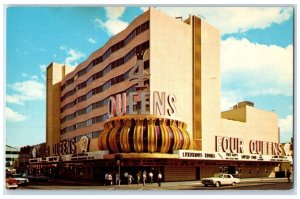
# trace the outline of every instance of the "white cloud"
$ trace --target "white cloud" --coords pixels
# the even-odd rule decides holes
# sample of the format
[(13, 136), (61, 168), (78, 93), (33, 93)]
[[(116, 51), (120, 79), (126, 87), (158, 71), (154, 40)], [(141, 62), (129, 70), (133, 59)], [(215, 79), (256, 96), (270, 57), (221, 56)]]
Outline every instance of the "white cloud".
[(78, 65), (77, 61), (82, 58), (85, 57), (85, 54), (77, 50), (70, 48), (70, 49), (66, 46), (60, 46), (60, 50), (65, 51), (67, 54), (68, 55), (65, 60), (65, 64), (71, 66), (76, 66)]
[(106, 13), (106, 17), (108, 18), (105, 22), (102, 20), (98, 18), (95, 19), (94, 22), (96, 25), (96, 27), (98, 27), (106, 31), (110, 36), (118, 33), (123, 30), (128, 26), (128, 22), (123, 21), (120, 19), (119, 19), (124, 13), (126, 8), (124, 7), (106, 7), (105, 9)]
[(43, 80), (46, 80), (46, 74), (45, 76), (47, 67), (45, 64), (41, 64), (43, 65), (39, 65), (40, 70), (40, 74)]
[(106, 12), (106, 16), (110, 19), (117, 19), (121, 17), (124, 13), (126, 8), (124, 7), (107, 7), (105, 8)]
[(293, 47), (290, 45), (285, 48), (274, 45), (267, 45), (252, 43), (246, 39), (237, 40), (233, 38), (229, 38), (221, 42), (221, 67), (223, 82), (226, 84), (236, 84), (233, 86), (238, 87), (243, 95), (251, 96), (255, 96), (267, 94), (293, 96)]
[(46, 71), (46, 67), (48, 67), (44, 64), (40, 65), (39, 64), (40, 71), (43, 73), (47, 72)]
[(46, 80), (46, 75), (42, 74), (41, 75), (42, 79), (45, 80)]
[(6, 120), (12, 122), (19, 122), (23, 121), (27, 119), (27, 117), (16, 112), (8, 107), (5, 107)]
[[(245, 32), (251, 29), (264, 29), (270, 26), (274, 23), (279, 24), (289, 19), (293, 14), (293, 9), (284, 7), (158, 7), (156, 8), (174, 17), (182, 16), (184, 18), (188, 18), (190, 14), (203, 18), (213, 25), (220, 29), (222, 34), (234, 33), (239, 32)], [(148, 9), (143, 7), (142, 10), (144, 11)]]
[(244, 101), (244, 100), (241, 96), (237, 95), (237, 93), (233, 91), (222, 91), (221, 96), (221, 111), (225, 111), (228, 110), (239, 102)]
[(288, 115), (284, 118), (279, 118), (279, 123), (281, 138), (282, 136), (284, 140), (281, 140), (281, 142), (289, 142), (291, 137), (293, 137), (293, 117), (292, 115)]
[(38, 80), (38, 77), (36, 75), (32, 75), (32, 76), (25, 73), (22, 73), (22, 76), (28, 78), (30, 78), (34, 80)]
[(6, 95), (6, 102), (9, 103), (13, 104), (24, 105), (23, 100), (20, 100), (23, 98), (19, 95), (17, 95), (13, 94), (15, 95), (10, 96), (12, 95)]
[(65, 46), (60, 46), (59, 49), (62, 50), (67, 50), (67, 47)]
[(79, 64), (75, 61), (77, 61), (81, 58), (85, 56), (86, 55), (81, 52), (73, 49), (69, 49), (68, 54), (67, 52), (68, 56), (65, 60), (65, 63), (70, 66), (75, 66)]
[(32, 80), (26, 80), (28, 81), (21, 82), (17, 82), (11, 85), (7, 85), (14, 91), (14, 94), (6, 96), (6, 102), (15, 104), (24, 105), (24, 102), (28, 101), (44, 99), (45, 97), (45, 85), (36, 81)]
[(88, 38), (87, 41), (90, 43), (95, 44), (96, 42), (96, 40), (92, 38)]

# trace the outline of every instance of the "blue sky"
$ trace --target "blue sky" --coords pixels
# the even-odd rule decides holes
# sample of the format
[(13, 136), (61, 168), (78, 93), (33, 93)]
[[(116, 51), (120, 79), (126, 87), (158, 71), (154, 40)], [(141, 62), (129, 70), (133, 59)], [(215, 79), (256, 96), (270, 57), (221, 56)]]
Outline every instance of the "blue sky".
[[(17, 147), (45, 142), (45, 67), (52, 62), (64, 63), (74, 66), (83, 61), (94, 51), (102, 46), (112, 36), (128, 25), (134, 18), (143, 13), (146, 8), (134, 7), (117, 8), (85, 7), (22, 7), (7, 7), (6, 14), (6, 104), (5, 110), (6, 116), (6, 144)], [(193, 7), (189, 8), (175, 8), (161, 7), (160, 10), (172, 16), (182, 16), (186, 18), (190, 14), (201, 15), (207, 21), (220, 29), (222, 34), (221, 49), (222, 93), (222, 111), (242, 100), (254, 101), (256, 107), (266, 110), (272, 110), (278, 113), (281, 130), (281, 142), (288, 142), (292, 136), (293, 104), (293, 14), (292, 8), (270, 7), (220, 8), (216, 7), (204, 8)], [(248, 16), (253, 16), (250, 20)]]

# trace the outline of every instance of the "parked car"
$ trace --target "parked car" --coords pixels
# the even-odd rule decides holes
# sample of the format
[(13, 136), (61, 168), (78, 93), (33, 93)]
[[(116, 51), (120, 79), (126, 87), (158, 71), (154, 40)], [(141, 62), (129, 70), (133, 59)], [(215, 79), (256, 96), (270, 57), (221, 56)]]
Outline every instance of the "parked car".
[(29, 180), (29, 179), (25, 177), (21, 174), (12, 174), (12, 178), (16, 180), (18, 185), (18, 186), (23, 185), (24, 185), (28, 184)]
[(12, 178), (9, 176), (7, 176), (6, 179), (6, 189), (16, 189), (18, 187), (17, 180), (13, 178)]
[(213, 177), (207, 178), (203, 178), (201, 182), (204, 186), (213, 185), (217, 187), (221, 186), (222, 185), (230, 185), (234, 186), (235, 184), (240, 183), (240, 179), (234, 177), (230, 174), (218, 174)]
[(50, 178), (42, 174), (38, 174), (34, 175), (23, 174), (23, 178), (24, 177), (28, 178), (30, 182), (39, 182), (48, 181), (49, 179)]

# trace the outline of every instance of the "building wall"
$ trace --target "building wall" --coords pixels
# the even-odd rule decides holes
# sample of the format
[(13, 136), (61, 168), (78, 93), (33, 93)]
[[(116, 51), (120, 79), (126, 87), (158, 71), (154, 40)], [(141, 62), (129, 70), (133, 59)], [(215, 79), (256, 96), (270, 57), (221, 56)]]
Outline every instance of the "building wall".
[[(192, 137), (193, 128), (192, 102), (193, 98), (192, 83), (192, 26), (177, 19), (177, 20), (172, 17), (166, 15), (156, 9), (150, 8), (150, 74), (151, 72), (150, 81), (150, 92), (158, 91), (161, 92), (166, 92), (166, 95), (173, 94), (176, 96), (176, 102), (175, 104), (177, 111), (176, 117), (181, 120), (187, 123), (187, 129)], [(153, 114), (153, 105), (150, 101), (150, 114)]]
[[(93, 75), (98, 72), (103, 70), (106, 66), (124, 56), (136, 46), (148, 41), (150, 32), (149, 29), (138, 35), (122, 48), (110, 54), (110, 56), (102, 62), (92, 67), (88, 72), (74, 80), (74, 82), (64, 88), (61, 92), (60, 97), (63, 97), (67, 93), (76, 88), (80, 84), (88, 80)], [(87, 67), (93, 60), (102, 55), (112, 46), (124, 39), (137, 27), (149, 20), (149, 12), (145, 12), (145, 13), (136, 18), (126, 29), (111, 38), (103, 47), (96, 51), (85, 61), (80, 64), (61, 81), (61, 87), (69, 80), (75, 76), (78, 72)], [(93, 81), (82, 89), (78, 90), (72, 95), (67, 97), (61, 101), (60, 108), (62, 108), (67, 104), (74, 101), (79, 97), (85, 95), (93, 89), (104, 84), (109, 80), (120, 75), (124, 74), (136, 64), (136, 56), (133, 56), (130, 60), (116, 68), (99, 78)], [(61, 119), (91, 105), (92, 104), (98, 102), (116, 94), (117, 93), (124, 92), (135, 84), (136, 84), (136, 81), (132, 81), (126, 80), (113, 85), (104, 91), (92, 96), (86, 100), (76, 104), (76, 105), (61, 112), (60, 119)], [(107, 106), (105, 105), (82, 115), (77, 115), (75, 118), (62, 122), (60, 127), (60, 131), (66, 128), (88, 120), (94, 117), (103, 115), (107, 113)], [(61, 134), (60, 139), (61, 140), (67, 139), (97, 131), (103, 130), (103, 125), (105, 121), (106, 120), (81, 128)]]
[[(221, 136), (231, 137), (236, 138), (242, 138), (244, 142), (244, 153), (250, 154), (249, 145), (250, 140), (254, 140), (272, 142), (279, 143), (278, 124), (278, 117), (276, 113), (267, 111), (260, 110), (256, 108), (250, 106), (247, 106), (240, 108), (228, 112), (234, 112), (234, 114), (230, 114), (230, 119), (221, 118), (221, 127), (219, 132), (214, 133), (214, 135)], [(208, 146), (207, 150), (214, 151), (215, 149), (215, 142), (213, 137), (207, 142)], [(237, 120), (241, 118), (240, 114), (241, 115), (245, 115), (246, 122), (234, 121), (232, 115), (236, 115)]]
[[(199, 148), (199, 143), (197, 143), (197, 149), (200, 149), (203, 151), (211, 151), (210, 146), (209, 140), (213, 140), (214, 134), (219, 131), (221, 113), (220, 112), (220, 102), (221, 104), (220, 93), (221, 89), (220, 88), (221, 83), (220, 78), (220, 31), (202, 20), (200, 24), (194, 28), (200, 29), (200, 41), (199, 38), (199, 34), (195, 34), (195, 41), (199, 41), (196, 45), (200, 45), (200, 54), (195, 54), (194, 59), (195, 62), (200, 62), (200, 64), (195, 63), (195, 71), (200, 70), (199, 76), (195, 76), (194, 79), (195, 82), (200, 80), (200, 98), (195, 96), (194, 100), (199, 100), (201, 105), (200, 107), (195, 104), (195, 121), (200, 122), (200, 126), (195, 126), (194, 133), (196, 133), (195, 137), (201, 140)], [(200, 20), (195, 18), (194, 20)], [(200, 69), (196, 68), (200, 66)]]
[(52, 155), (52, 146), (60, 141), (60, 97), (61, 85), (60, 83), (67, 73), (71, 71), (72, 69), (71, 67), (56, 63), (51, 63), (47, 68), (47, 81), (46, 104), (46, 142), (49, 147), (50, 145), (50, 152)]
[[(61, 97), (81, 83), (85, 81), (94, 74), (102, 70), (110, 63), (124, 56), (137, 45), (150, 40), (150, 48), (145, 57), (150, 60), (150, 91), (166, 92), (166, 96), (173, 93), (176, 97), (176, 117), (188, 124), (187, 129), (194, 141), (194, 149), (210, 152), (215, 151), (215, 136), (241, 137), (246, 142), (252, 139), (273, 142), (278, 142), (278, 119), (276, 114), (264, 111), (248, 106), (225, 112), (221, 115), (220, 102), (221, 81), (220, 72), (220, 31), (194, 15), (184, 22), (164, 14), (156, 9), (150, 8), (150, 10), (139, 16), (124, 30), (110, 39), (103, 47), (93, 53), (87, 60), (80, 64), (72, 71), (58, 64), (51, 64), (47, 70), (47, 143), (52, 151), (52, 145), (62, 140), (102, 130), (104, 121), (59, 135), (61, 130), (94, 117), (107, 113), (107, 105), (64, 122), (60, 124), (60, 119), (92, 104), (129, 88), (137, 82), (127, 80), (116, 84), (84, 101), (77, 104), (73, 107), (60, 112), (61, 108), (112, 78), (124, 73), (134, 66), (136, 62), (136, 55), (127, 62), (86, 86), (67, 98), (61, 101)], [(113, 45), (126, 38), (134, 29), (148, 20), (150, 21), (150, 28), (136, 37), (120, 50), (113, 53), (101, 63), (95, 66), (87, 73), (79, 77), (71, 84), (61, 91), (61, 86), (76, 75), (79, 71), (87, 67), (90, 62), (104, 53)], [(97, 142), (92, 140), (91, 151), (97, 150)], [(153, 105), (150, 101), (150, 114), (153, 114)], [(244, 147), (246, 153), (249, 147)]]
[(164, 176), (164, 178), (166, 182), (171, 181), (178, 181), (191, 180), (195, 180), (196, 176), (195, 177), (196, 167), (191, 166), (187, 167), (181, 166), (165, 166), (164, 171), (165, 178)]
[[(246, 144), (244, 147), (244, 153), (249, 153), (249, 149), (248, 144), (250, 140), (257, 140), (279, 143), (278, 124), (278, 117), (276, 113), (261, 110), (250, 106), (246, 106), (221, 113), (221, 96), (220, 55), (220, 31), (197, 17), (193, 17), (194, 31), (194, 63), (193, 67), (194, 77), (194, 96), (194, 105), (193, 109), (194, 113), (194, 121), (193, 136), (196, 150), (200, 150), (210, 152), (216, 151), (215, 144), (215, 136), (222, 136), (242, 138)], [(197, 89), (201, 89), (199, 94)]]
[[(275, 166), (271, 164), (267, 163), (266, 165), (261, 165), (257, 166), (253, 164), (257, 164), (258, 163), (254, 163), (250, 165), (245, 165), (238, 167), (237, 165), (236, 168), (239, 169), (240, 167), (240, 171), (237, 177), (242, 178), (265, 177), (275, 177)], [(200, 168), (200, 174), (201, 178), (211, 177), (215, 175), (220, 173), (220, 167), (224, 167), (226, 165), (205, 165)]]

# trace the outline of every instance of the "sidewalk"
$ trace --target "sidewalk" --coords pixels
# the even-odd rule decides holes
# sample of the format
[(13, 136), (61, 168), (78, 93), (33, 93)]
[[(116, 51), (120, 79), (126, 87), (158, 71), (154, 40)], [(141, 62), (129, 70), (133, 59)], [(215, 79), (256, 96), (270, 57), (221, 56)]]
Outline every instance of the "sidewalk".
[[(71, 180), (57, 179), (53, 179), (55, 180), (50, 180), (48, 181), (54, 184), (63, 184), (73, 186), (106, 186), (102, 183), (104, 182), (91, 181), (83, 180)], [(241, 183), (246, 182), (287, 182), (287, 179), (285, 178), (276, 178), (271, 177), (267, 178), (241, 178)], [(200, 180), (197, 180), (193, 181), (187, 181), (167, 182), (163, 182), (163, 184), (168, 186), (172, 186), (189, 185), (202, 184)], [(145, 185), (150, 186), (157, 186), (157, 183), (150, 184), (148, 183)], [(121, 184), (121, 186), (129, 186), (126, 184)], [(133, 184), (130, 186), (137, 186), (137, 184)], [(114, 184), (109, 186), (119, 186)], [(292, 178), (291, 181), (293, 181)], [(143, 184), (139, 185), (142, 186), (142, 185)]]

